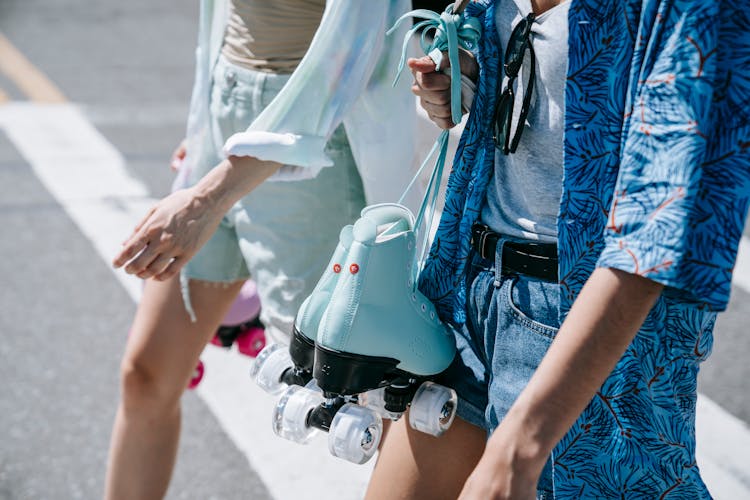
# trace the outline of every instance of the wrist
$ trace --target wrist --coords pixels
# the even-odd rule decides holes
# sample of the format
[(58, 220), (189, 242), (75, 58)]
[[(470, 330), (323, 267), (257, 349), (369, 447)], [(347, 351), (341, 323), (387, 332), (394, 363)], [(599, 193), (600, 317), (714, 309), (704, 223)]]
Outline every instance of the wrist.
[(191, 188), (193, 196), (193, 201), (198, 204), (211, 208), (215, 208), (225, 212), (237, 201), (236, 188), (231, 181), (231, 171), (233, 167), (227, 160), (223, 160), (198, 182)]
[(533, 475), (541, 472), (556, 443), (551, 433), (547, 432), (539, 420), (525, 415), (523, 411), (514, 405), (506, 416), (501, 424), (493, 434), (487, 444), (487, 449), (493, 452), (505, 454), (508, 460), (512, 462), (515, 468), (524, 471), (533, 471)]
[(247, 156), (230, 156), (215, 167), (195, 186), (194, 193), (197, 198), (211, 206), (216, 207), (224, 213), (228, 210), (240, 199), (249, 193), (274, 173), (282, 165), (275, 162), (260, 160), (256, 158)]

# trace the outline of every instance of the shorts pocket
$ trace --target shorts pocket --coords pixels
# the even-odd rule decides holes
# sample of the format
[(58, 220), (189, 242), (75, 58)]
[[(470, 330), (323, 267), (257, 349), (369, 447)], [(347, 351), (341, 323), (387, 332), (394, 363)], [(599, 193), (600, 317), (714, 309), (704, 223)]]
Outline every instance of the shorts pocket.
[(559, 285), (525, 276), (520, 275), (513, 278), (507, 289), (507, 299), (510, 310), (515, 319), (532, 331), (550, 339), (554, 338), (559, 328)]

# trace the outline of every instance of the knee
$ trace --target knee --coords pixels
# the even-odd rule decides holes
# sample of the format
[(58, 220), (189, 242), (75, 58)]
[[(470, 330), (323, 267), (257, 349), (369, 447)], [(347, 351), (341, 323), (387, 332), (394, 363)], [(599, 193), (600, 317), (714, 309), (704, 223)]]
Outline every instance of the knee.
[(140, 360), (131, 358), (126, 356), (121, 363), (120, 369), (122, 406), (126, 413), (133, 413), (143, 416), (150, 415), (156, 417), (162, 414), (170, 413), (177, 410), (184, 387), (169, 378), (167, 373), (158, 369), (153, 369)]

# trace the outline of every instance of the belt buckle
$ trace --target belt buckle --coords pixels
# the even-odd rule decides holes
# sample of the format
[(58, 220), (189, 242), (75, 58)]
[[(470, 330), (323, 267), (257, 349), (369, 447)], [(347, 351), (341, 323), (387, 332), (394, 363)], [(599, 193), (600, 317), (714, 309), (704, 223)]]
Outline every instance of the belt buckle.
[[(486, 247), (487, 239), (492, 233), (489, 227), (483, 224), (474, 224), (475, 232), (472, 236), (474, 240), (473, 242), (479, 254), (483, 259), (487, 259), (486, 252)], [(478, 241), (474, 238), (478, 237)]]
[(486, 255), (486, 248), (487, 238), (491, 233), (492, 232), (488, 229), (482, 232), (480, 244), (480, 254), (482, 258), (486, 259), (490, 258)]

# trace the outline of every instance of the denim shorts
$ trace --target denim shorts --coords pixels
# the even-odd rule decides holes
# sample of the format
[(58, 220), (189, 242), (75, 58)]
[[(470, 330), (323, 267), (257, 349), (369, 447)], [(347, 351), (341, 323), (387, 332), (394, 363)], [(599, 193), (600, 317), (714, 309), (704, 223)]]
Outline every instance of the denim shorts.
[[(333, 134), (324, 151), (334, 161), (334, 166), (322, 170), (318, 176), (310, 180), (265, 182), (237, 203), (225, 216), (215, 234), (184, 268), (183, 279), (229, 283), (252, 277), (256, 282), (262, 306), (261, 317), (270, 335), (276, 340), (283, 340), (290, 335), (294, 317), (303, 300), (311, 293), (337, 244), (340, 229), (357, 218), (365, 203), (363, 187), (344, 129), (341, 125)], [(210, 102), (211, 135), (203, 146), (200, 160), (189, 175), (188, 184), (193, 184), (223, 159), (221, 148), (228, 137), (239, 131), (244, 131), (284, 86), (289, 76), (254, 71), (234, 65), (221, 57), (214, 68)]]
[[(467, 287), (467, 322), (460, 327), (452, 327), (456, 338), (458, 351), (453, 363), (440, 377), (443, 382), (456, 390), (459, 398), (457, 413), (463, 420), (487, 430), (488, 435), (497, 427), (528, 382), (548, 349), (558, 330), (559, 284), (509, 272), (502, 272), (501, 251), (498, 251), (494, 261), (483, 258), (472, 250), (464, 276)], [(552, 469), (548, 460), (538, 484), (538, 499), (553, 498)]]

